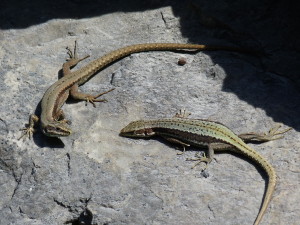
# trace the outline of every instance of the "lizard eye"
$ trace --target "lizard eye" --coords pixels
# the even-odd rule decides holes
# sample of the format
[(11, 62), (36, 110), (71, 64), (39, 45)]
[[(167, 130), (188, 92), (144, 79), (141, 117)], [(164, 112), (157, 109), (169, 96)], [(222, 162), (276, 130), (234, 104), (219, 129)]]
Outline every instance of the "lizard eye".
[(144, 130), (145, 136), (151, 136), (155, 135), (155, 133), (151, 128), (147, 128)]
[(145, 137), (152, 136), (156, 133), (150, 128), (145, 128), (147, 129), (142, 129), (135, 131), (134, 132), (135, 135), (138, 136)]
[(145, 131), (146, 130), (142, 129), (140, 130), (134, 131), (133, 134), (137, 136), (146, 136)]

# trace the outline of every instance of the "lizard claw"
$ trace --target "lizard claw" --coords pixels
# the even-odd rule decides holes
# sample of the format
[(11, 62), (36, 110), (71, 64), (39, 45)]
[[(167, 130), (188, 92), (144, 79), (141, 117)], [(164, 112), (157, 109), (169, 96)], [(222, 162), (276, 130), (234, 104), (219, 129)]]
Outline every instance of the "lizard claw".
[(108, 93), (109, 92), (113, 91), (116, 88), (113, 88), (105, 92), (99, 94), (95, 96), (89, 95), (87, 95), (85, 99), (86, 103), (87, 106), (87, 103), (91, 103), (94, 107), (96, 107), (95, 102), (107, 102), (107, 100), (105, 99), (96, 99), (99, 97), (103, 95)]
[(20, 129), (21, 132), (22, 130), (22, 135), (17, 139), (19, 140), (26, 136), (28, 136), (30, 140), (32, 137), (34, 132), (36, 131), (33, 127), (29, 126), (28, 127)]
[(281, 131), (278, 130), (283, 126), (279, 124), (277, 125), (272, 128), (266, 133), (263, 134), (260, 138), (260, 140), (265, 141), (270, 141), (280, 139), (284, 137), (284, 136), (280, 134), (283, 134), (287, 132), (293, 128), (288, 128)]
[(204, 153), (203, 152), (200, 156), (199, 153), (196, 153), (195, 157), (197, 158), (188, 158), (185, 160), (190, 161), (198, 161), (190, 168), (193, 169), (197, 166), (201, 164), (202, 162), (206, 163), (205, 167), (201, 170), (203, 171), (207, 168), (208, 164), (213, 160), (210, 158), (206, 157), (206, 154)]
[(39, 119), (36, 115), (32, 114), (33, 115), (30, 115), (29, 119), (29, 123), (25, 125), (26, 127), (19, 130), (23, 132), (23, 134), (17, 139), (19, 140), (26, 136), (28, 136), (30, 140), (32, 137), (34, 132), (36, 131), (34, 127), (38, 121)]
[(107, 102), (107, 100), (105, 99), (96, 99), (96, 96), (88, 96), (87, 98), (86, 96), (85, 102), (86, 100), (86, 105), (87, 107), (87, 103), (91, 103), (95, 108), (96, 106), (95, 102)]
[(77, 52), (77, 41), (75, 41), (75, 44), (73, 52), (69, 47), (66, 47), (67, 51), (67, 53), (69, 57), (67, 60), (69, 62), (71, 62), (71, 66), (74, 66), (81, 61), (85, 60), (87, 58), (91, 56), (89, 55), (87, 55), (81, 58), (78, 57)]
[(180, 109), (180, 111), (179, 112), (175, 114), (174, 118), (186, 118), (192, 114), (185, 109)]

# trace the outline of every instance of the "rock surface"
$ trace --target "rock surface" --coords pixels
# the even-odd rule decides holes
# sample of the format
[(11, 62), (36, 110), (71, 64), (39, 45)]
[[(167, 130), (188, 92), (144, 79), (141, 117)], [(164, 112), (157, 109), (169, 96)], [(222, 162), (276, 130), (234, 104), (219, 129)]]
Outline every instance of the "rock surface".
[[(177, 155), (181, 149), (160, 139), (143, 140), (118, 137), (119, 130), (130, 122), (137, 119), (170, 117), (183, 107), (192, 113), (191, 118), (203, 118), (222, 122), (237, 133), (253, 131), (265, 132), (277, 123), (294, 128), (282, 139), (258, 145), (250, 144), (275, 167), (278, 177), (278, 183), (274, 196), (261, 224), (297, 224), (300, 220), (299, 133), (300, 125), (299, 38), (296, 19), (297, 7), (281, 1), (260, 1), (236, 2), (180, 1), (99, 1), (13, 1), (2, 1), (0, 9), (0, 92), (1, 98), (0, 127), (0, 224), (40, 225), (67, 224), (226, 224), (254, 224), (264, 193), (266, 174), (249, 160), (242, 156), (230, 154), (218, 154), (205, 172), (201, 172), (201, 166), (191, 169), (192, 163), (185, 159), (194, 157), (199, 148), (190, 148), (182, 155)], [(58, 79), (61, 66), (67, 57), (65, 47), (72, 47), (76, 39), (79, 45), (79, 55), (91, 54), (90, 58), (79, 64), (75, 69), (115, 49), (136, 43), (165, 42), (212, 44), (247, 47), (264, 51), (264, 55), (251, 55), (220, 51), (191, 54), (187, 52), (153, 52), (133, 54), (117, 62), (100, 72), (80, 89), (85, 92), (95, 94), (113, 88), (117, 89), (104, 96), (108, 103), (98, 103), (96, 108), (81, 102), (68, 101), (62, 108), (70, 121), (73, 135), (59, 140), (45, 137), (39, 132), (35, 134), (33, 140), (21, 139), (19, 129), (23, 127), (30, 113), (39, 113), (38, 104), (47, 88)], [(178, 65), (180, 57), (187, 61), (183, 66)]]

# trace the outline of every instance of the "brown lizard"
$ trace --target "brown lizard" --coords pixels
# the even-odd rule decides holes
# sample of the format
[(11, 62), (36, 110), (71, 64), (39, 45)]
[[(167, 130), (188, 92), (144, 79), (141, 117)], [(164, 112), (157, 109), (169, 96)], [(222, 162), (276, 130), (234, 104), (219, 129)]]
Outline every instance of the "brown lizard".
[[(69, 96), (78, 100), (84, 100), (91, 103), (95, 106), (94, 102), (102, 102), (106, 100), (96, 98), (113, 90), (113, 89), (97, 95), (95, 96), (88, 94), (78, 92), (78, 86), (83, 84), (93, 76), (100, 70), (117, 60), (134, 53), (150, 51), (164, 51), (185, 50), (189, 49), (198, 51), (209, 50), (220, 50), (250, 53), (252, 52), (242, 48), (222, 46), (212, 46), (193, 44), (165, 43), (157, 43), (137, 44), (118, 49), (107, 54), (95, 60), (75, 71), (71, 71), (71, 68), (77, 65), (81, 61), (90, 56), (86, 56), (78, 59), (76, 52), (76, 41), (75, 43), (74, 53), (68, 48), (68, 53), (70, 58), (67, 62), (63, 64), (63, 77), (49, 87), (42, 98), (41, 105), (40, 126), (43, 133), (48, 136), (53, 137), (58, 137), (67, 136), (72, 133), (71, 129), (66, 125), (68, 121), (64, 119), (64, 114), (61, 108)], [(34, 127), (39, 119), (36, 115), (31, 115), (27, 127), (22, 129), (24, 132), (22, 137), (27, 134), (30, 138), (35, 130)]]

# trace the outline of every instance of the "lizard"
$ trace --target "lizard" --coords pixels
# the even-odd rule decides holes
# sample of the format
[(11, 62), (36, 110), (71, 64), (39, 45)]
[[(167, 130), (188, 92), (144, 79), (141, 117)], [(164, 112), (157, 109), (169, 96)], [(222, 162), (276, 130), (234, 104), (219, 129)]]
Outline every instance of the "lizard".
[(73, 52), (67, 47), (69, 58), (62, 66), (63, 77), (51, 85), (44, 94), (41, 101), (41, 111), (40, 118), (36, 115), (32, 114), (29, 118), (29, 123), (22, 129), (23, 133), (19, 139), (25, 136), (29, 136), (30, 139), (36, 130), (34, 127), (39, 122), (42, 133), (47, 136), (54, 137), (60, 137), (69, 136), (72, 132), (68, 125), (70, 121), (66, 120), (63, 112), (62, 107), (70, 95), (74, 99), (89, 102), (95, 106), (95, 102), (103, 102), (107, 100), (97, 98), (101, 96), (113, 90), (113, 89), (94, 96), (89, 94), (82, 93), (78, 91), (78, 86), (83, 84), (96, 74), (96, 73), (112, 63), (131, 54), (140, 52), (155, 51), (196, 50), (194, 51), (217, 50), (241, 52), (248, 53), (253, 51), (236, 47), (220, 46), (214, 46), (194, 44), (166, 43), (149, 43), (132, 45), (115, 50), (95, 60), (75, 71), (70, 70), (80, 62), (89, 57), (89, 55), (78, 59), (76, 48), (77, 44), (75, 40), (75, 46)]
[(182, 145), (185, 151), (185, 147), (191, 145), (199, 147), (206, 146), (208, 147), (208, 154), (196, 159), (200, 162), (210, 163), (213, 159), (214, 151), (221, 151), (228, 150), (243, 154), (264, 169), (268, 176), (268, 183), (261, 207), (254, 223), (254, 225), (258, 225), (261, 221), (270, 202), (276, 185), (276, 174), (272, 165), (260, 154), (244, 142), (254, 141), (265, 142), (278, 139), (284, 136), (277, 136), (290, 130), (291, 128), (279, 131), (280, 125), (273, 128), (267, 133), (262, 134), (248, 133), (237, 135), (223, 124), (213, 121), (198, 119), (190, 119), (186, 118), (188, 114), (184, 111), (182, 111), (173, 118), (169, 118), (146, 120), (139, 120), (130, 123), (120, 131), (120, 136), (135, 138), (143, 138), (152, 137), (156, 135), (162, 137), (171, 142)]

